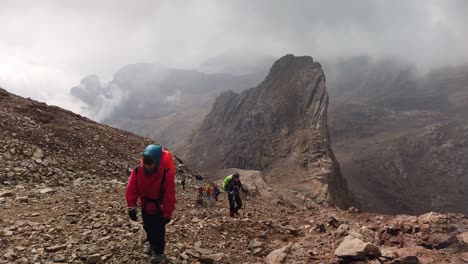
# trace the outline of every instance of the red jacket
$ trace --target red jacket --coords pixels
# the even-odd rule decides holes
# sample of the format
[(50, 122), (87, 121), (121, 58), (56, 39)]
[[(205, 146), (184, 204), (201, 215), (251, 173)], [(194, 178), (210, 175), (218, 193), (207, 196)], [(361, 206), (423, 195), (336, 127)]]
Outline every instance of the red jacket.
[[(175, 188), (175, 167), (172, 155), (169, 151), (163, 150), (161, 158), (161, 163), (156, 172), (147, 176), (144, 172), (142, 162), (141, 160), (137, 176), (135, 169), (132, 172), (127, 183), (126, 197), (127, 207), (137, 207), (138, 204), (147, 214), (156, 214), (161, 208), (164, 218), (171, 218), (176, 203)], [(163, 196), (160, 203), (154, 202), (160, 199), (160, 195), (161, 183), (165, 170), (167, 170), (165, 180), (163, 186)]]

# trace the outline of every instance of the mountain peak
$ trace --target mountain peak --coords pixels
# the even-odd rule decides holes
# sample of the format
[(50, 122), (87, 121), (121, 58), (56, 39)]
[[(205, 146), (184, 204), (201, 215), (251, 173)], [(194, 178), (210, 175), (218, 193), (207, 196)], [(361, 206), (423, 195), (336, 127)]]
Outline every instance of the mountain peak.
[(269, 74), (261, 84), (240, 94), (230, 92), (218, 97), (211, 111), (206, 117), (200, 129), (189, 142), (188, 160), (202, 170), (229, 168), (254, 169), (268, 171), (275, 170), (270, 175), (274, 181), (281, 182), (283, 178), (288, 180), (287, 187), (296, 186), (304, 189), (305, 194), (315, 197), (318, 202), (328, 202), (343, 206), (352, 199), (329, 144), (327, 121), (328, 96), (325, 84), (325, 76), (319, 63), (313, 61), (311, 56), (296, 57), (290, 54), (282, 57), (273, 64)]

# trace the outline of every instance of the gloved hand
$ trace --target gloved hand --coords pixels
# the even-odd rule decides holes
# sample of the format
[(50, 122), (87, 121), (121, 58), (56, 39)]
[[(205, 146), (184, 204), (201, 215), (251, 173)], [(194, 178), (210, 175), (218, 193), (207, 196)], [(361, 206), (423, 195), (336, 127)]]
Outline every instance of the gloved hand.
[(137, 212), (136, 208), (128, 208), (128, 214), (131, 220), (136, 221), (138, 220), (137, 213)]
[(166, 224), (170, 223), (171, 219), (169, 218), (167, 218), (163, 217), (163, 223)]

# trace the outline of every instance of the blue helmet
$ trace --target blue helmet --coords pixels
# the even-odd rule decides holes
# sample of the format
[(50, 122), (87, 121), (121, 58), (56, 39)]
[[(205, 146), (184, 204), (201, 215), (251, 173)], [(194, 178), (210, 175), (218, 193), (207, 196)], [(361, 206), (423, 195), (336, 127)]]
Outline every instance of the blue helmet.
[(155, 166), (154, 167), (151, 171), (146, 171), (145, 169), (145, 173), (149, 175), (150, 174), (154, 173), (158, 168), (161, 162), (162, 152), (162, 148), (160, 145), (152, 144), (151, 144), (144, 149), (142, 155), (144, 157), (150, 158), (154, 162)]

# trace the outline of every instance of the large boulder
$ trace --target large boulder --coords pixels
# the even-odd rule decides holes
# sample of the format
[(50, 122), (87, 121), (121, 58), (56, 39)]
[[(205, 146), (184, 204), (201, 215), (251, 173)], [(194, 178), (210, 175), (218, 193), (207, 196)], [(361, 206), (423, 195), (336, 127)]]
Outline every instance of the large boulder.
[(378, 247), (370, 243), (366, 243), (359, 239), (352, 236), (348, 236), (344, 238), (344, 239), (335, 251), (336, 256), (342, 259), (363, 260), (370, 256), (372, 258), (380, 256), (380, 252)]
[(267, 264), (283, 264), (288, 254), (292, 247), (292, 245), (291, 243), (279, 249), (277, 249), (273, 251), (266, 257), (265, 262)]

